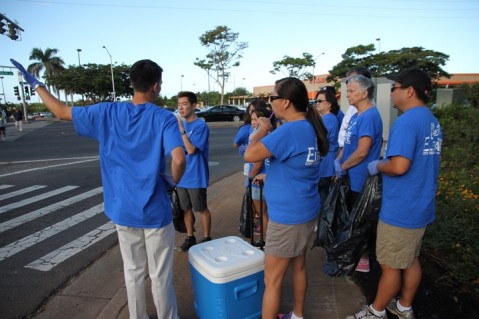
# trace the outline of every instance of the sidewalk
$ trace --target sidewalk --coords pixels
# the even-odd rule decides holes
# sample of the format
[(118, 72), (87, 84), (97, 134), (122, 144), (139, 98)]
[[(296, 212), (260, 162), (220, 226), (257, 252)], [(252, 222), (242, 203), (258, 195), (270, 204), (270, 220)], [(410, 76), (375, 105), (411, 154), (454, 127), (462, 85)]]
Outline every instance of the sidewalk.
[[(118, 318), (125, 319), (129, 318), (126, 293), (124, 282), (121, 257), (118, 245), (116, 245), (101, 258), (95, 262), (70, 282), (47, 302), (34, 318), (42, 319), (73, 318), (96, 318), (109, 319)], [(321, 269), (325, 257), (323, 249), (317, 247), (307, 252), (308, 288), (304, 318), (343, 319), (359, 310), (365, 299), (361, 292), (360, 288), (351, 281), (344, 278), (332, 278), (324, 274)], [(212, 237), (217, 238), (234, 235), (238, 237), (238, 221), (241, 202), (244, 190), (242, 173), (238, 172), (217, 182), (208, 188), (208, 201), (210, 210), (212, 214)], [(194, 311), (194, 301), (187, 253), (176, 251), (174, 262), (174, 284), (177, 297), (179, 315), (181, 319), (192, 319), (197, 318)], [(281, 308), (282, 313), (292, 310), (292, 277), (287, 273), (283, 287), (283, 298)], [(148, 313), (151, 319), (157, 318), (151, 294), (150, 280), (146, 279), (146, 286), (148, 301)], [(185, 234), (176, 234), (176, 246), (182, 244)], [(202, 224), (197, 224), (197, 234), (201, 237)], [(201, 223), (201, 219), (197, 217), (197, 222)]]

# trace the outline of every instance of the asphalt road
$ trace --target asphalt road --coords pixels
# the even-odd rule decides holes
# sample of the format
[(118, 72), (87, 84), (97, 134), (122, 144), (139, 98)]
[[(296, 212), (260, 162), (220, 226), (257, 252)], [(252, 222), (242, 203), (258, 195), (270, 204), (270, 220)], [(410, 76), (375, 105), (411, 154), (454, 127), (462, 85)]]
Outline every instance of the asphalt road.
[[(96, 259), (117, 242), (113, 226), (103, 213), (101, 181), (98, 157), (98, 145), (96, 141), (77, 136), (71, 123), (56, 121), (52, 123), (24, 134), (13, 140), (0, 143), (0, 310), (1, 318), (21, 318), (33, 311), (51, 294)], [(231, 144), (237, 129), (237, 123), (211, 123), (210, 128), (210, 184), (242, 169), (242, 160)]]

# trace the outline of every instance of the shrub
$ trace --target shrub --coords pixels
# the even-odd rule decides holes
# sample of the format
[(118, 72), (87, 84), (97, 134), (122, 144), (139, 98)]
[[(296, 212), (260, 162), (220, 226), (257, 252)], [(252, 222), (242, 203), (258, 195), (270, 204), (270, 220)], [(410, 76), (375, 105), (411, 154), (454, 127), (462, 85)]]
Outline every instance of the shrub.
[(457, 105), (452, 105), (434, 110), (434, 112), (442, 126), (444, 137), (441, 158), (440, 174), (436, 202), (436, 220), (428, 229), (424, 239), (425, 247), (433, 252), (459, 281), (466, 284), (474, 284), (478, 289), (479, 285), (479, 241), (476, 236), (479, 228), (479, 187), (478, 183), (479, 163), (479, 110)]

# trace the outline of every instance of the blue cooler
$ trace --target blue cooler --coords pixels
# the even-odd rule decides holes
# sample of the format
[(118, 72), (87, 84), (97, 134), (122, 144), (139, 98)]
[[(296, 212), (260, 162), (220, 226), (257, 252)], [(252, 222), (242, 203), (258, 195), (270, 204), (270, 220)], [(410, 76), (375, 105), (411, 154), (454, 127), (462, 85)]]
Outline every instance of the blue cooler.
[(262, 301), (264, 290), (264, 252), (255, 248), (239, 237), (230, 236), (195, 245), (189, 249), (189, 262), (193, 284), (195, 313), (202, 319), (256, 319), (261, 318)]

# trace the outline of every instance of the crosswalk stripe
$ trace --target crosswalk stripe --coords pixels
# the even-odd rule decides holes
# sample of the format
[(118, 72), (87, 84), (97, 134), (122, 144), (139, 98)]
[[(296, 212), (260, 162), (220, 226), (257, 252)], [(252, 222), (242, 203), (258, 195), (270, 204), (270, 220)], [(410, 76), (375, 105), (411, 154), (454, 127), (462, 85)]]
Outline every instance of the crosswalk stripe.
[(13, 187), (15, 185), (0, 185), (0, 189), (4, 189)]
[(102, 203), (83, 212), (79, 213), (53, 225), (47, 227), (31, 235), (25, 237), (1, 248), (0, 249), (0, 261), (10, 257), (32, 246), (37, 244), (46, 239), (81, 222), (98, 214), (104, 211)]
[(25, 188), (12, 192), (1, 195), (0, 196), (0, 201), (3, 200), (17, 196), (31, 192), (46, 187), (45, 185), (36, 185), (32, 186)]
[(103, 187), (99, 187), (97, 188), (75, 196), (39, 209), (2, 223), (0, 223), (0, 233), (1, 233), (25, 223), (40, 217), (48, 214), (72, 204), (79, 202), (85, 199), (96, 195), (102, 193)]
[(41, 271), (49, 271), (57, 265), (74, 255), (80, 252), (116, 231), (113, 223), (109, 222), (75, 240), (44, 256), (36, 260), (25, 266), (25, 267), (35, 269)]
[(4, 213), (10, 210), (30, 204), (34, 202), (48, 198), (71, 190), (80, 187), (78, 186), (65, 186), (65, 187), (52, 191), (46, 193), (31, 197), (27, 199), (23, 200), (7, 205), (0, 207), (0, 214)]

